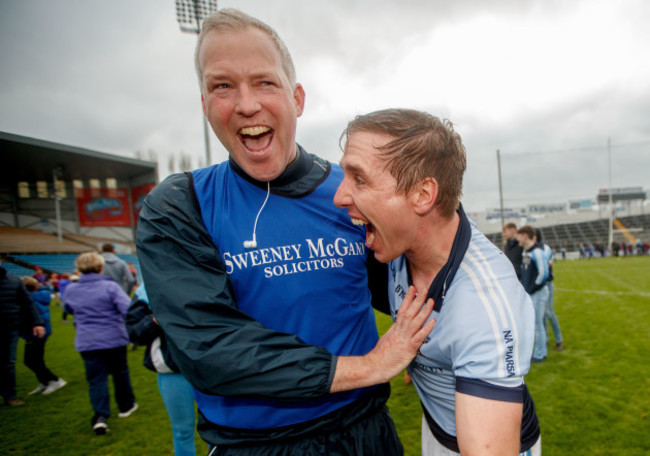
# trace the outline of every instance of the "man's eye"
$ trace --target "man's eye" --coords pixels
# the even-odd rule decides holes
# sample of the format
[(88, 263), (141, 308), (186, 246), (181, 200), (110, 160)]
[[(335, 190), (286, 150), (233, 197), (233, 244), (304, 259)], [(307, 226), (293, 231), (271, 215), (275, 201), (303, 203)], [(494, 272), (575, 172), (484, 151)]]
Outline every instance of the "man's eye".
[(358, 185), (362, 185), (365, 184), (365, 180), (361, 177), (362, 176), (356, 175), (354, 179), (355, 179), (355, 183)]

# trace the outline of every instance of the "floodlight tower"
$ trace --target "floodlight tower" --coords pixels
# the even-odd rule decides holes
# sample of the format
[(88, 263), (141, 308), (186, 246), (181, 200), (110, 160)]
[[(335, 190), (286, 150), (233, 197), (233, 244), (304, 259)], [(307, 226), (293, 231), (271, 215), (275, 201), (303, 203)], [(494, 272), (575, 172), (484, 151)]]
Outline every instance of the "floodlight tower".
[[(176, 0), (176, 12), (181, 31), (198, 35), (200, 32), (203, 19), (217, 10), (217, 0)], [(202, 115), (203, 119), (204, 135), (206, 158), (206, 167), (211, 164), (209, 136), (209, 130), (206, 118)]]

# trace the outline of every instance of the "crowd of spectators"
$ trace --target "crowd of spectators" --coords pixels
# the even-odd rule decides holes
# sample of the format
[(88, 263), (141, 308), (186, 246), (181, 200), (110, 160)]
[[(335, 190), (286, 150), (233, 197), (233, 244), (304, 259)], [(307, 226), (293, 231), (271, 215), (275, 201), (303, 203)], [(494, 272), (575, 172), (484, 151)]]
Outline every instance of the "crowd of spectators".
[(638, 238), (635, 242), (629, 241), (613, 241), (609, 250), (606, 246), (606, 243), (599, 241), (592, 243), (580, 243), (578, 249), (579, 259), (590, 259), (609, 256), (624, 257), (631, 256), (648, 255), (650, 252), (650, 245), (647, 241), (643, 241)]
[(16, 396), (16, 380), (15, 365), (19, 338), (25, 339), (24, 363), (34, 374), (38, 383), (27, 395), (50, 395), (69, 384), (47, 367), (46, 343), (52, 332), (53, 308), (61, 307), (61, 322), (75, 322), (75, 348), (80, 354), (85, 370), (92, 413), (90, 422), (94, 434), (101, 435), (108, 433), (108, 419), (110, 415), (109, 378), (112, 378), (118, 418), (126, 418), (139, 409), (131, 383), (126, 351), (128, 343), (134, 348), (145, 345), (143, 365), (158, 373), (158, 385), (162, 399), (171, 421), (174, 451), (178, 455), (196, 455), (194, 439), (196, 420), (195, 405), (191, 386), (178, 371), (166, 346), (165, 339), (150, 309), (144, 284), (138, 284), (136, 271), (133, 264), (127, 264), (115, 254), (110, 244), (104, 244), (101, 253), (91, 252), (81, 254), (75, 261), (76, 270), (72, 273), (50, 273), (37, 265), (32, 275), (19, 277), (8, 273), (0, 264), (0, 332), (2, 345), (0, 349), (0, 388), (5, 405), (13, 407), (24, 405), (25, 401)]

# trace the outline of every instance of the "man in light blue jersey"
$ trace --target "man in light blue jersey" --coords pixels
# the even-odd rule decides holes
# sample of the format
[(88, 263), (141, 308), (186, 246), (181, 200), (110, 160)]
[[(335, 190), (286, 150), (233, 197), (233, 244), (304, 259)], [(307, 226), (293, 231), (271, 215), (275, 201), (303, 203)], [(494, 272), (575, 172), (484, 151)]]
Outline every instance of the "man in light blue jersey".
[(523, 248), (521, 283), (526, 291), (531, 297), (535, 311), (535, 341), (532, 362), (543, 362), (547, 356), (547, 333), (544, 321), (550, 291), (546, 285), (549, 277), (548, 261), (544, 252), (543, 243), (537, 242), (536, 231), (532, 226), (527, 225), (519, 228), (517, 237), (518, 241)]
[(408, 369), (423, 405), (422, 454), (436, 456), (462, 454), (498, 455), (541, 454), (541, 440), (534, 404), (523, 380), (529, 368), (533, 345), (534, 311), (530, 298), (521, 285), (510, 262), (503, 253), (486, 238), (466, 216), (460, 203), (462, 180), (466, 165), (465, 150), (451, 123), (419, 111), (400, 109), (390, 109), (359, 116), (349, 123), (342, 136), (345, 142), (342, 163), (344, 178), (334, 198), (335, 205), (347, 209), (353, 223), (366, 226), (366, 243), (381, 263), (388, 263), (390, 305), (393, 316), (404, 302), (406, 291), (410, 286), (435, 301), (433, 316), (438, 321)]
[(554, 295), (554, 278), (552, 264), (555, 257), (553, 249), (547, 244), (543, 242), (542, 234), (540, 229), (536, 229), (536, 241), (542, 243), (545, 257), (547, 261), (548, 269), (549, 273), (546, 285), (549, 293), (545, 310), (544, 325), (548, 340), (548, 322), (550, 322), (554, 337), (556, 351), (562, 351), (564, 348), (563, 338), (558, 318), (554, 311), (553, 301)]

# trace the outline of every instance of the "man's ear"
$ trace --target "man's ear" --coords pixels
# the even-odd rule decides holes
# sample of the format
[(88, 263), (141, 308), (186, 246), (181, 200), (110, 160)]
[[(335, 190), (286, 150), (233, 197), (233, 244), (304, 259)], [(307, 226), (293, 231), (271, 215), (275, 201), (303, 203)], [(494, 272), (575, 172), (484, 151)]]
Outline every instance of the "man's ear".
[(207, 114), (206, 105), (205, 99), (202, 92), (201, 95), (201, 102), (203, 114), (207, 117)]
[(411, 193), (411, 198), (414, 210), (419, 215), (424, 215), (432, 211), (437, 200), (438, 192), (438, 181), (432, 177), (427, 177), (418, 183)]
[(305, 93), (304, 89), (300, 83), (297, 83), (294, 92), (294, 99), (296, 104), (297, 118), (301, 116), (303, 112), (305, 103)]

